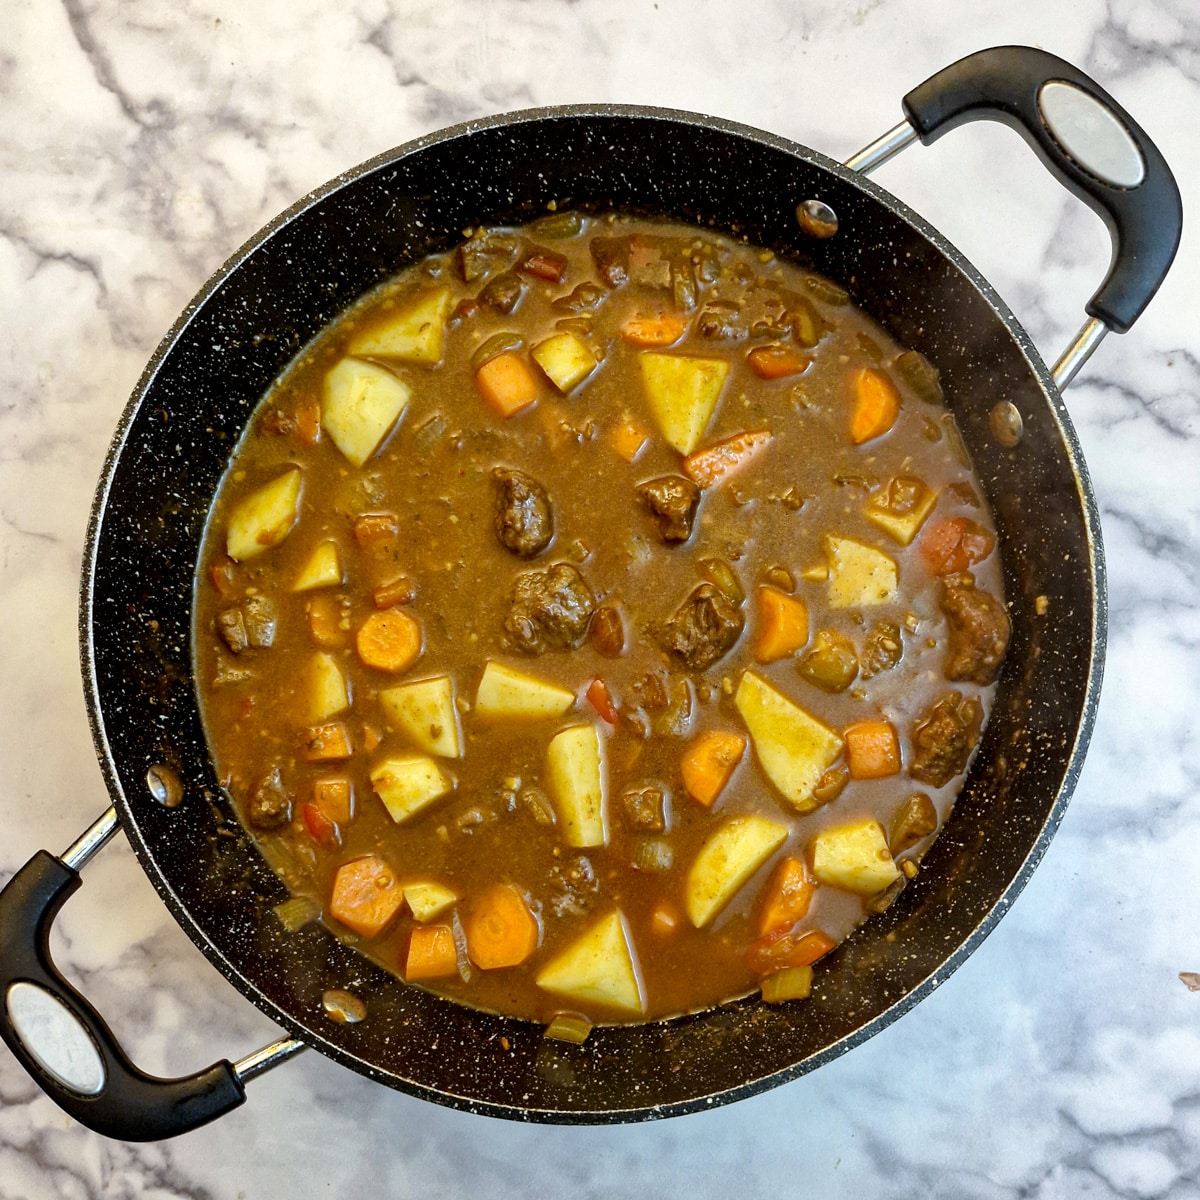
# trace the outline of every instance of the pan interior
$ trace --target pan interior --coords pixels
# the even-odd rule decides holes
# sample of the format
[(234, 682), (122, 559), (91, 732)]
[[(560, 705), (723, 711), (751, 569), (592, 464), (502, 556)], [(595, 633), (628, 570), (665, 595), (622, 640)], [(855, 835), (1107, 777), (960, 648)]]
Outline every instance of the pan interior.
[[(1012, 902), (1060, 820), (1091, 728), (1103, 640), (1102, 566), (1090, 490), (1069, 422), (1039, 360), (1008, 310), (950, 246), (896, 201), (818, 154), (750, 130), (684, 114), (632, 109), (546, 110), (450, 130), (366, 164), (283, 215), (225, 265), (168, 334), (130, 401), (98, 491), (85, 561), (80, 633), (95, 739), (123, 825), (152, 881), (196, 944), (247, 996), (291, 1031), (362, 1073), (419, 1096), (497, 1116), (570, 1122), (639, 1119), (683, 1112), (745, 1095), (814, 1068), (894, 1019), (962, 961)], [(862, 308), (936, 364), (996, 518), (1014, 631), (991, 722), (955, 811), (912, 887), (826, 960), (810, 1002), (776, 1009), (751, 999), (660, 1024), (597, 1029), (582, 1047), (545, 1042), (538, 1026), (468, 1010), (406, 986), (314, 925), (288, 936), (269, 911), (286, 895), (221, 796), (204, 741), (190, 671), (193, 576), (210, 499), (255, 403), (297, 351), (349, 304), (406, 264), (456, 243), (469, 226), (520, 222), (544, 213), (548, 202), (661, 215), (720, 228), (785, 253), (844, 284)], [(804, 236), (795, 218), (796, 204), (811, 197), (837, 213), (839, 233), (822, 241)], [(328, 987), (348, 990), (368, 1000), (369, 1018), (354, 1025), (329, 1021), (320, 999)], [(996, 441), (988, 415), (1000, 401), (1016, 406), (1025, 430), (1015, 448)], [(145, 783), (151, 767), (167, 767), (182, 784), (183, 803), (165, 808)]]

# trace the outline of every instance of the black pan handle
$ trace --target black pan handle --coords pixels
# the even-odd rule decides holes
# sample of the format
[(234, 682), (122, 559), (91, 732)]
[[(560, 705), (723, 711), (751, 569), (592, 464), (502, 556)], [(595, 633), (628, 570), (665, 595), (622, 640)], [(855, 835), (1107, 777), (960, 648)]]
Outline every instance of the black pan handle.
[[(245, 1089), (233, 1064), (223, 1060), (195, 1074), (176, 1079), (160, 1079), (142, 1072), (127, 1057), (110, 1030), (91, 1004), (61, 975), (51, 959), (48, 946), (50, 927), (66, 899), (80, 886), (80, 873), (43, 849), (25, 864), (0, 892), (0, 1035), (44, 1092), (77, 1121), (96, 1132), (125, 1141), (152, 1141), (181, 1134), (206, 1123), (245, 1102)], [(47, 1034), (47, 1022), (66, 1034), (65, 1042), (53, 1037), (40, 1045), (35, 1033)]]
[(1018, 130), (1054, 176), (1103, 218), (1113, 238), (1113, 255), (1106, 278), (1085, 308), (1088, 314), (1118, 332), (1125, 332), (1139, 316), (1160, 285), (1174, 257), (1181, 237), (1182, 207), (1178, 186), (1162, 155), (1145, 132), (1106, 91), (1074, 66), (1045, 51), (1025, 46), (1005, 46), (977, 52), (941, 70), (906, 95), (901, 103), (909, 121), (922, 142), (928, 145), (949, 130), (974, 119), (994, 119)]

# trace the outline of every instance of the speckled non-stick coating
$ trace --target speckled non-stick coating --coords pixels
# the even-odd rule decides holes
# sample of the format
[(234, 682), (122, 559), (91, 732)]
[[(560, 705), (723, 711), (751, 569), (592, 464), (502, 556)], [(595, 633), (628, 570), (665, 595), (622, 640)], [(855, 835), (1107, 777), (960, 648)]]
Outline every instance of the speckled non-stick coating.
[[(379, 157), (297, 204), (234, 256), (186, 310), (146, 370), (117, 432), (96, 498), (84, 570), (81, 619), (83, 661), (96, 745), (124, 828), (151, 880), (195, 943), (256, 1005), (325, 1053), (383, 1083), (457, 1107), (521, 1119), (572, 1122), (645, 1119), (726, 1102), (795, 1077), (864, 1040), (937, 986), (979, 943), (1020, 891), (1061, 818), (1091, 729), (1103, 655), (1104, 587), (1096, 511), (1072, 428), (1043, 364), (1005, 305), (942, 237), (883, 191), (816, 152), (743, 127), (681, 112), (608, 107), (542, 110), (461, 126)], [(991, 501), (999, 530), (1015, 633), (990, 727), (956, 810), (916, 881), (885, 916), (872, 921), (822, 964), (809, 1002), (773, 1008), (751, 1000), (672, 1022), (596, 1030), (582, 1047), (545, 1042), (535, 1026), (472, 1012), (408, 987), (350, 951), (318, 925), (287, 936), (270, 911), (285, 895), (219, 793), (202, 734), (191, 675), (192, 577), (210, 498), (255, 402), (296, 351), (355, 298), (408, 263), (455, 243), (469, 225), (530, 219), (552, 202), (658, 213), (717, 226), (791, 253), (838, 280), (902, 342), (935, 360)], [(828, 202), (840, 218), (840, 232), (827, 242), (807, 239), (795, 224), (795, 204), (813, 196)], [(322, 1013), (321, 993), (330, 986), (349, 989), (368, 1001), (368, 1019), (337, 1026)], [(990, 437), (987, 412), (1000, 399), (1015, 404), (1024, 419), (1025, 439), (1013, 451)], [(170, 810), (150, 798), (145, 773), (154, 764), (170, 765), (183, 781), (185, 802)]]

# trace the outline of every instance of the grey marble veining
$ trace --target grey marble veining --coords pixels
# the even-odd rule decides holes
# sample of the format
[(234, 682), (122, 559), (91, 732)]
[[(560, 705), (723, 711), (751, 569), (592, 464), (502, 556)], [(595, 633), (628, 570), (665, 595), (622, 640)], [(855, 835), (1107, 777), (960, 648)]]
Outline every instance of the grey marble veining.
[[(590, 100), (659, 104), (740, 119), (844, 158), (897, 121), (900, 95), (941, 65), (982, 46), (1019, 41), (1043, 46), (1090, 70), (1150, 131), (1176, 172), (1189, 214), (1200, 191), (1200, 13), (1193, 0), (1013, 0), (985, 11), (947, 0), (637, 2), (534, 0), (194, 3), (20, 0), (8, 6), (0, 74), (0, 554), (0, 879), (41, 846), (61, 851), (108, 803), (89, 737), (75, 649), (78, 567), (92, 492), (116, 419), (156, 343), (207, 276), (265, 221), (313, 187), (375, 153), (451, 122), (515, 107)], [(1200, 873), (1200, 683), (1200, 253), (1192, 223), (1169, 281), (1130, 335), (1108, 338), (1067, 396), (1099, 499), (1109, 572), (1111, 626), (1105, 682), (1092, 748), (1063, 827), (1014, 909), (969, 962), (908, 1016), (817, 1074), (729, 1108), (648, 1126), (536, 1129), (452, 1112), (387, 1091), (311, 1053), (254, 1083), (244, 1109), (171, 1144), (119, 1146), (74, 1126), (0, 1053), (0, 1200), (52, 1197), (376, 1195), (459, 1197), (638, 1197), (687, 1187), (689, 1195), (1016, 1198), (1200, 1197), (1200, 998), (1178, 976), (1200, 968), (1196, 894)], [(875, 177), (943, 230), (989, 276), (1051, 360), (1075, 331), (1109, 256), (1101, 222), (1052, 183), (1008, 130), (977, 126), (887, 164)], [(118, 838), (90, 867), (55, 931), (54, 950), (148, 1070), (176, 1073), (252, 1050), (276, 1032), (192, 947)]]

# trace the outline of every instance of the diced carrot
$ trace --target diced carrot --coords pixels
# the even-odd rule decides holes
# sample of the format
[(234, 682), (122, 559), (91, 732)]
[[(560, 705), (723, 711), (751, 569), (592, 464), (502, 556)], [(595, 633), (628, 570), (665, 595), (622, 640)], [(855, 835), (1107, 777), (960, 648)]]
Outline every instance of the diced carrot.
[(321, 434), (321, 411), (319, 402), (315, 398), (299, 403), (296, 412), (296, 435), (299, 441), (306, 445), (313, 446), (319, 442)]
[(651, 931), (658, 936), (667, 936), (675, 933), (679, 927), (680, 921), (680, 915), (674, 907), (665, 903), (660, 903), (651, 914), (650, 923)]
[(591, 680), (586, 691), (586, 697), (604, 721), (611, 725), (616, 725), (618, 721), (618, 714), (606, 685), (602, 678), (596, 677)]
[(328, 648), (338, 647), (344, 643), (347, 631), (342, 628), (342, 617), (339, 600), (333, 595), (324, 593), (312, 597), (306, 604), (306, 617), (312, 638), (320, 646)]
[(446, 924), (415, 927), (411, 934), (405, 964), (405, 979), (415, 981), (450, 976), (458, 973), (457, 947), (452, 928)]
[(350, 780), (337, 776), (336, 778), (322, 778), (315, 781), (313, 787), (313, 802), (328, 819), (341, 825), (348, 824), (353, 814), (353, 790)]
[(899, 743), (895, 728), (887, 720), (867, 720), (851, 725), (843, 733), (847, 766), (852, 779), (858, 780), (884, 778), (898, 773), (901, 767)]
[(414, 580), (407, 576), (399, 576), (375, 589), (372, 596), (375, 607), (381, 609), (412, 603), (416, 596), (416, 585)]
[(537, 399), (537, 383), (535, 377), (523, 358), (515, 352), (508, 351), (491, 358), (478, 369), (475, 376), (477, 386), (485, 401), (502, 417), (510, 417), (531, 405)]
[(422, 649), (422, 630), (418, 621), (400, 607), (372, 613), (357, 630), (355, 642), (359, 657), (366, 666), (392, 673), (404, 672), (419, 656)]
[(900, 406), (900, 396), (895, 386), (887, 376), (875, 368), (866, 367), (857, 371), (852, 380), (853, 403), (850, 432), (853, 444), (861, 444), (882, 435), (892, 428), (899, 414)]
[(522, 894), (513, 884), (500, 884), (492, 887), (477, 896), (468, 907), (463, 922), (469, 958), (480, 969), (497, 969), (519, 965), (531, 956), (537, 948), (539, 937), (539, 925)]
[(210, 579), (215, 589), (223, 599), (228, 599), (234, 592), (234, 563), (227, 558), (222, 561), (212, 564), (209, 569)]
[(774, 379), (804, 373), (812, 363), (811, 357), (794, 346), (781, 344), (777, 345), (758, 347), (750, 351), (747, 357), (749, 366), (761, 379)]
[(648, 431), (630, 421), (628, 421), (612, 430), (609, 436), (612, 445), (617, 454), (628, 462), (633, 463), (649, 440)]
[(681, 774), (686, 790), (698, 802), (707, 807), (712, 805), (727, 783), (745, 750), (746, 740), (742, 735), (725, 731), (713, 730), (702, 734), (687, 747), (681, 759)]
[(750, 970), (760, 976), (767, 976), (785, 968), (811, 965), (835, 947), (836, 942), (822, 931), (812, 930), (794, 932), (784, 928), (771, 932), (751, 943), (747, 949), (745, 959)]
[(925, 565), (934, 575), (946, 575), (964, 571), (988, 557), (994, 548), (994, 538), (976, 522), (966, 517), (955, 517), (942, 520), (927, 528), (918, 542), (918, 550)]
[(337, 824), (327, 816), (316, 803), (305, 803), (300, 810), (305, 825), (309, 833), (316, 841), (325, 846), (330, 847), (340, 844), (340, 834)]
[(640, 347), (657, 348), (670, 346), (681, 337), (686, 327), (686, 322), (683, 317), (672, 314), (667, 314), (657, 317), (636, 317), (627, 321), (621, 328), (621, 336), (626, 340)]
[(396, 874), (384, 860), (376, 855), (369, 855), (342, 865), (335, 875), (329, 908), (329, 915), (361, 936), (368, 938), (376, 936), (390, 923), (404, 902), (403, 892)]
[(780, 861), (763, 894), (757, 921), (757, 929), (760, 937), (781, 929), (790, 930), (807, 914), (815, 888), (815, 883), (809, 875), (804, 860), (789, 856)]
[(760, 663), (768, 663), (790, 655), (807, 643), (809, 635), (807, 606), (804, 601), (771, 587), (763, 586), (758, 589), (758, 613), (759, 617), (755, 656)]
[(391, 512), (363, 513), (354, 519), (353, 530), (356, 541), (364, 547), (395, 538), (399, 532), (399, 521), (397, 515)]
[(684, 473), (703, 489), (724, 482), (749, 463), (771, 443), (773, 435), (767, 430), (752, 430), (740, 432), (713, 445), (697, 451), (685, 458), (683, 462)]
[(373, 750), (381, 744), (382, 738), (378, 729), (372, 725), (365, 725), (363, 729), (362, 744), (362, 748), (367, 751)]
[(302, 734), (300, 755), (308, 761), (333, 761), (346, 759), (352, 756), (353, 748), (349, 734), (344, 725), (337, 722), (306, 729)]

